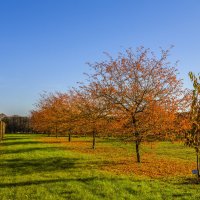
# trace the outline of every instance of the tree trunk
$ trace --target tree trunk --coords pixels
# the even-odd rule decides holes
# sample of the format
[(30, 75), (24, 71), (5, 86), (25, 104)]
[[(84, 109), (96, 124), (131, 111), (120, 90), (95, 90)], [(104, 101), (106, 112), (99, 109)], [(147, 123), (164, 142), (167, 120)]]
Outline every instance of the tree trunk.
[(71, 142), (71, 134), (69, 134), (68, 137), (68, 141)]
[(55, 125), (56, 138), (58, 138), (58, 130), (57, 121)]
[(197, 177), (198, 179), (200, 175), (199, 170), (199, 150), (197, 146), (196, 153), (196, 157), (197, 171)]
[(140, 142), (137, 138), (135, 142), (136, 142), (136, 148), (137, 162), (140, 163), (141, 162), (140, 157), (140, 149), (139, 151)]
[(197, 177), (199, 180), (199, 132), (197, 132), (197, 146), (196, 150), (197, 160)]
[(97, 132), (93, 131), (93, 144), (92, 148), (95, 149), (96, 143), (96, 133)]
[(140, 141), (139, 132), (137, 130), (137, 126), (136, 121), (137, 121), (135, 117), (136, 116), (132, 116), (132, 122), (134, 129), (134, 133), (133, 133), (136, 139), (135, 138), (135, 142), (136, 146), (135, 145), (136, 149), (137, 161), (139, 164), (141, 162), (140, 157), (140, 148), (139, 150), (141, 139)]

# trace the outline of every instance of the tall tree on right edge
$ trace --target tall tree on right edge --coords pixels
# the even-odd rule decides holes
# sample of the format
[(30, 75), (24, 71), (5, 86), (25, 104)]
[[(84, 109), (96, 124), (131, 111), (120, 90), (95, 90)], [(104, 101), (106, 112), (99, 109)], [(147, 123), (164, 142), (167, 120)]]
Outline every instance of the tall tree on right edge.
[(191, 72), (189, 72), (189, 76), (193, 84), (193, 88), (192, 101), (190, 113), (191, 120), (192, 126), (190, 131), (188, 132), (186, 140), (186, 144), (191, 147), (194, 147), (196, 152), (197, 164), (197, 175), (198, 179), (200, 175), (199, 172), (199, 160), (200, 142), (200, 74), (197, 76), (195, 76), (195, 74)]

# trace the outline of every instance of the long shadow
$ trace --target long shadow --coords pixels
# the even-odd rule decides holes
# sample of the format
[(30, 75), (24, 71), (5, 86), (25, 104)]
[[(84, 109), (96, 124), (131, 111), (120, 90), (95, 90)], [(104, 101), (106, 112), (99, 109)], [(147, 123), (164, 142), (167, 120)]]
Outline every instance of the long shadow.
[(36, 141), (15, 141), (13, 142), (7, 142), (2, 144), (2, 146), (7, 146), (16, 145), (20, 145), (33, 144), (42, 144), (42, 142)]
[[(31, 137), (23, 136), (24, 135), (20, 136), (13, 136), (15, 137), (11, 136), (7, 136), (7, 134), (4, 138), (4, 141), (17, 140), (31, 139)], [(31, 136), (31, 135), (30, 134), (30, 136)]]
[[(22, 138), (20, 137), (8, 137), (6, 135), (3, 139), (4, 141), (17, 140)], [(26, 139), (27, 139), (27, 138), (26, 137)]]
[[(0, 188), (4, 188), (8, 187), (8, 188), (12, 187), (23, 186), (38, 185), (43, 184), (50, 184), (60, 182), (67, 182), (65, 183), (73, 181), (82, 182), (86, 184), (89, 184), (91, 181), (96, 180), (104, 181), (107, 180), (112, 181), (123, 180), (123, 178), (101, 178), (94, 176), (95, 177), (82, 178), (66, 179), (67, 178), (59, 179), (52, 179), (42, 180), (38, 180), (32, 181), (34, 180), (21, 182), (11, 183), (0, 183)], [(137, 181), (135, 182), (139, 182), (141, 181)]]
[(1, 150), (0, 153), (1, 155), (10, 154), (25, 153), (37, 151), (53, 151), (57, 149), (57, 150), (61, 150), (63, 148), (59, 147), (60, 148), (56, 147), (34, 147), (30, 148), (25, 148), (23, 149), (19, 148), (21, 149), (11, 150)]
[(31, 160), (25, 159), (17, 159), (7, 160), (2, 163), (0, 163), (0, 168), (2, 171), (9, 171), (9, 173), (17, 175), (22, 175), (35, 173), (50, 172), (60, 170), (66, 170), (73, 169), (73, 171), (76, 167), (75, 163), (76, 164), (78, 160), (79, 159), (73, 158), (53, 157), (52, 158), (34, 159), (29, 159)]
[(184, 199), (189, 196), (191, 196), (191, 193), (183, 192), (185, 193), (178, 194), (174, 194), (171, 196), (175, 199), (176, 198), (182, 198), (180, 199), (184, 198)]
[(200, 180), (199, 180), (195, 177), (193, 178), (187, 178), (181, 179), (183, 180), (178, 183), (175, 183), (175, 185), (195, 185), (200, 184)]
[[(89, 160), (85, 160), (78, 158), (66, 158), (61, 156), (59, 157), (42, 158), (36, 159), (26, 159), (21, 158), (13, 159), (2, 160), (0, 163), (0, 170), (4, 171), (9, 171), (9, 173), (19, 175), (23, 175), (35, 173), (51, 172), (59, 170), (61, 170), (66, 171), (64, 170), (72, 171), (76, 170), (77, 171), (82, 171), (84, 167), (84, 169), (98, 169), (106, 166), (107, 167), (111, 167), (114, 165), (118, 165), (123, 164), (119, 161), (105, 161), (99, 160), (95, 161)], [(53, 147), (49, 149), (53, 150)]]

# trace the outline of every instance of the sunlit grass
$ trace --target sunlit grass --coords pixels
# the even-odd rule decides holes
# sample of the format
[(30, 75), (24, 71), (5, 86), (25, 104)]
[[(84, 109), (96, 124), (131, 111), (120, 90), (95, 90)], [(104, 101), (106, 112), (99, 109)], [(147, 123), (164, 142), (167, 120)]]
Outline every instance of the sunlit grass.
[[(36, 199), (40, 200), (75, 199), (129, 199), (200, 199), (200, 195), (198, 191), (200, 187), (192, 178), (190, 174), (186, 177), (175, 177), (160, 179), (162, 178), (151, 178), (147, 176), (139, 176), (133, 173), (117, 173), (111, 169), (117, 167), (116, 162), (120, 162), (123, 157), (130, 157), (134, 163), (134, 145), (130, 143), (126, 144), (118, 141), (102, 139), (97, 139), (97, 148), (94, 152), (91, 147), (89, 138), (73, 138), (73, 141), (69, 144), (66, 137), (61, 139), (67, 142), (54, 142), (59, 140), (53, 139), (54, 143), (47, 143), (37, 135), (6, 135), (6, 139), (0, 145), (0, 200), (17, 200)], [(191, 162), (195, 156), (193, 150), (185, 147), (181, 144), (174, 144), (163, 142), (156, 145), (152, 148), (148, 145), (142, 147), (142, 152), (143, 156), (154, 153), (159, 157), (169, 158)], [(77, 147), (77, 144), (81, 145), (80, 141), (84, 141), (87, 143), (82, 147)], [(147, 163), (142, 163), (139, 165), (147, 165)]]

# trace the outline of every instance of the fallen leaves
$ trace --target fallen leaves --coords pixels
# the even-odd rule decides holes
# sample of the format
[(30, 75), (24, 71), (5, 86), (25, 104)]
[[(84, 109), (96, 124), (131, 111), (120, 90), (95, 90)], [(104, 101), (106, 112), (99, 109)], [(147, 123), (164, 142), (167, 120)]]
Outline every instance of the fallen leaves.
[[(146, 153), (142, 155), (142, 163), (137, 163), (134, 155), (130, 155), (130, 152), (125, 148), (112, 146), (108, 146), (102, 143), (94, 150), (91, 148), (92, 144), (90, 140), (80, 141), (76, 141), (68, 142), (66, 138), (49, 138), (42, 138), (41, 141), (49, 143), (58, 143), (62, 144), (66, 148), (76, 152), (87, 154), (93, 156), (95, 160), (100, 161), (95, 163), (94, 167), (99, 169), (105, 171), (121, 175), (131, 175), (148, 177), (153, 178), (166, 178), (178, 176), (190, 176), (193, 168), (194, 170), (196, 166), (195, 163), (187, 160), (172, 158), (165, 156), (159, 156), (154, 153)], [(153, 144), (154, 148), (156, 147), (156, 144)]]
[(195, 163), (187, 162), (189, 161), (179, 160), (172, 160), (165, 158), (158, 157), (157, 155), (149, 154), (144, 154), (142, 158), (142, 162), (138, 164), (134, 158), (135, 157), (127, 157), (123, 159), (118, 163), (117, 162), (112, 166), (106, 166), (102, 168), (104, 170), (116, 173), (117, 174), (125, 174), (127, 175), (132, 174), (141, 176), (145, 176), (153, 178), (169, 177), (180, 176), (187, 176), (191, 174), (191, 170), (195, 167)]

